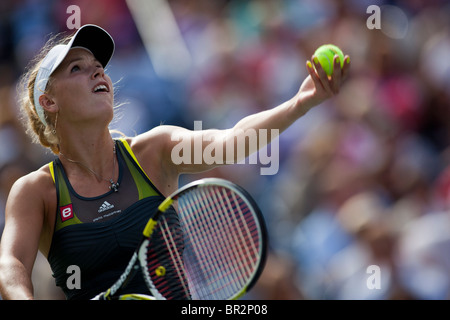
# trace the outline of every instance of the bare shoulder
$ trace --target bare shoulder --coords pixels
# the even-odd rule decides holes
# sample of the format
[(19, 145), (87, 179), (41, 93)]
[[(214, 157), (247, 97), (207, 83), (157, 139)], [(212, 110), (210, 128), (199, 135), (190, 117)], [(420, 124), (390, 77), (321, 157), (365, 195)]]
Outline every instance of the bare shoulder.
[(10, 195), (15, 196), (18, 194), (24, 196), (33, 198), (48, 194), (49, 190), (54, 189), (53, 181), (48, 163), (37, 170), (23, 176), (16, 181), (13, 185), (11, 189)]
[(10, 191), (6, 204), (4, 238), (7, 243), (11, 244), (12, 249), (19, 246), (17, 243), (22, 243), (22, 234), (27, 234), (28, 244), (30, 248), (39, 246), (44, 249), (44, 253), (48, 251), (50, 235), (52, 234), (56, 208), (56, 190), (47, 164), (36, 170), (18, 179), (13, 185)]
[(133, 138), (129, 138), (128, 143), (135, 154), (145, 159), (156, 157), (166, 164), (170, 163), (171, 151), (176, 143), (178, 143), (180, 135), (187, 134), (188, 130), (181, 127), (165, 125), (161, 125), (152, 129)]
[(150, 130), (135, 137), (129, 139), (128, 141), (133, 149), (139, 149), (143, 147), (148, 146), (150, 142), (153, 146), (158, 145), (165, 146), (172, 143), (170, 142), (175, 140), (174, 136), (178, 133), (182, 131), (186, 131), (188, 130), (181, 127), (168, 125), (162, 125), (155, 127)]
[(56, 204), (56, 191), (48, 164), (46, 164), (37, 170), (19, 178), (13, 185), (10, 191), (7, 202), (7, 213), (17, 215), (25, 215), (28, 213), (32, 212), (36, 215), (42, 215), (42, 217), (46, 217), (49, 212), (54, 212)]
[(141, 166), (155, 186), (165, 195), (167, 195), (177, 188), (179, 172), (171, 160), (171, 152), (174, 144), (179, 142), (173, 139), (173, 135), (177, 134), (181, 131), (189, 131), (186, 129), (176, 126), (160, 125), (146, 132), (134, 137), (126, 139)]

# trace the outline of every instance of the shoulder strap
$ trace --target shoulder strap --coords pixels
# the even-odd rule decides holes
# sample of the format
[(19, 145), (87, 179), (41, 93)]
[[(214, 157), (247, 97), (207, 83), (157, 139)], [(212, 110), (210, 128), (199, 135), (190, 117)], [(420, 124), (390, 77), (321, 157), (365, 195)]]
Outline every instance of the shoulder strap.
[(127, 166), (131, 173), (135, 183), (138, 189), (139, 195), (139, 200), (151, 196), (163, 196), (161, 192), (155, 187), (148, 176), (142, 168), (128, 143), (124, 138), (117, 139), (118, 148), (122, 155), (124, 159)]
[(55, 232), (64, 227), (73, 224), (77, 224), (82, 223), (78, 218), (75, 213), (72, 204), (72, 202), (68, 188), (64, 178), (64, 175), (60, 167), (59, 159), (55, 159), (53, 162), (49, 163), (49, 169), (56, 187), (57, 195), (57, 205), (58, 209), (56, 219)]

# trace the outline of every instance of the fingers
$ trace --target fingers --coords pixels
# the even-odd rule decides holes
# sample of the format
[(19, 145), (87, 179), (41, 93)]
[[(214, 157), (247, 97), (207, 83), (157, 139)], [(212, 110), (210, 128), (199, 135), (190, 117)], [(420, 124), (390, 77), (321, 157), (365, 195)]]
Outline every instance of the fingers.
[(350, 58), (347, 54), (344, 58), (344, 65), (342, 71), (342, 79), (344, 82), (347, 78), (349, 73), (350, 67)]
[(320, 80), (315, 68), (314, 67), (311, 62), (311, 61), (308, 60), (306, 63), (306, 67), (309, 74), (313, 82), (315, 87), (318, 89), (325, 90), (323, 85)]
[(330, 81), (327, 75), (316, 56), (313, 56), (312, 59), (314, 64), (315, 70), (315, 74), (322, 87), (328, 95), (332, 96), (333, 94)]
[(341, 64), (339, 55), (335, 54), (333, 61), (333, 74), (330, 80), (330, 85), (333, 92), (335, 94), (339, 93), (339, 91), (341, 83), (342, 75)]
[(333, 74), (328, 77), (316, 56), (312, 56), (312, 60), (314, 63), (314, 68), (310, 61), (307, 61), (307, 69), (316, 87), (324, 90), (327, 94), (331, 96), (339, 93), (340, 88), (343, 82), (348, 76), (350, 65), (350, 58), (347, 54), (344, 58), (343, 66), (341, 69), (341, 64), (340, 57), (336, 54), (333, 60)]

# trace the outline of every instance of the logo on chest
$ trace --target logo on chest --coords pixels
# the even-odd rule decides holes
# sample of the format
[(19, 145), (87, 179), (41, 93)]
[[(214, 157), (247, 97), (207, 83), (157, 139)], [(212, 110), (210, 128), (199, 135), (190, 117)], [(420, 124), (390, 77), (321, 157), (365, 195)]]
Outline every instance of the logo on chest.
[(70, 204), (65, 206), (59, 207), (61, 219), (62, 223), (63, 222), (74, 217), (73, 209), (72, 204)]
[(110, 204), (108, 201), (104, 201), (102, 205), (99, 207), (98, 212), (99, 213), (101, 213), (107, 210), (114, 208), (114, 205)]

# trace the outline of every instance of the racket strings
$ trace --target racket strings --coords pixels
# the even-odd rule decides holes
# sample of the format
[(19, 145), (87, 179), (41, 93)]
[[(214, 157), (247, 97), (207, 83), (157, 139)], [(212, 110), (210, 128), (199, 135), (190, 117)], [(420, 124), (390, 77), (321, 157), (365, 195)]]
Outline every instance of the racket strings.
[(261, 235), (255, 215), (251, 208), (241, 196), (229, 188), (213, 185), (206, 185), (188, 191), (178, 198), (177, 206), (178, 215), (173, 208), (163, 214), (147, 248), (147, 271), (150, 276), (152, 284), (165, 299), (206, 299), (211, 300), (232, 298), (245, 287), (254, 276), (261, 258)]
[(239, 243), (239, 237), (242, 237), (242, 233), (237, 229), (233, 229), (233, 220), (228, 213), (228, 210), (233, 209), (229, 201), (225, 202), (223, 197), (219, 197), (215, 194), (212, 194), (209, 202), (203, 204), (209, 207), (212, 203), (216, 203), (215, 210), (212, 211), (220, 214), (225, 219), (222, 223), (221, 238), (226, 240), (225, 242), (229, 246), (219, 245), (215, 248), (225, 248), (222, 252), (221, 259), (224, 264), (224, 270), (229, 271), (218, 275), (222, 276), (216, 280), (223, 280), (221, 289), (226, 287), (226, 285), (230, 285), (230, 290), (235, 291), (238, 287), (244, 285), (238, 281), (243, 279), (243, 276), (237, 279), (233, 279), (233, 274), (238, 271), (247, 271), (246, 265), (240, 259), (245, 257), (244, 253)]
[(163, 215), (162, 220), (162, 224), (161, 233), (163, 236), (165, 244), (167, 244), (168, 251), (170, 255), (170, 258), (173, 263), (177, 278), (180, 279), (180, 284), (186, 297), (189, 297), (189, 291), (187, 283), (184, 276), (186, 273), (184, 269), (184, 265), (182, 257), (182, 250), (179, 250), (181, 246), (180, 243), (183, 239), (183, 237), (181, 233), (173, 233), (165, 217)]
[(191, 295), (193, 299), (227, 299), (244, 287), (252, 277), (260, 258), (259, 251), (259, 245), (260, 237), (254, 215), (245, 201), (237, 194), (229, 189), (218, 186), (203, 186), (184, 195), (178, 200), (180, 221), (184, 234), (185, 245), (184, 254), (184, 261)]
[(184, 247), (184, 242), (183, 235), (178, 217), (174, 210), (169, 210), (165, 215), (160, 218), (160, 222), (157, 227), (147, 247), (147, 271), (150, 277), (152, 286), (166, 299), (170, 300), (174, 299), (179, 300), (186, 299), (190, 299), (189, 289), (185, 275), (182, 258)]
[[(209, 231), (214, 230), (213, 220), (207, 219), (209, 217), (214, 217), (214, 213), (219, 209), (210, 204), (202, 200), (206, 199), (203, 192), (201, 199), (198, 195), (195, 199), (196, 203), (206, 210), (207, 214), (201, 215), (190, 215), (198, 219), (192, 221), (192, 228), (187, 230), (194, 230), (189, 239), (193, 247), (200, 248), (204, 250), (196, 250), (196, 263), (189, 264), (199, 269), (191, 268), (194, 271), (189, 273), (191, 284), (196, 284), (197, 290), (199, 288), (211, 295), (223, 288), (223, 285), (217, 286), (219, 280), (225, 283), (233, 283), (229, 272), (224, 272), (224, 270), (231, 271), (239, 265), (230, 264), (231, 259), (227, 260), (222, 259), (222, 266), (218, 269), (217, 256), (229, 256), (236, 260), (236, 248), (224, 245), (224, 243), (232, 244), (230, 233), (222, 228), (214, 232), (218, 235), (213, 235), (198, 237), (195, 231), (202, 230)], [(208, 280), (199, 281), (195, 278), (196, 273)], [(201, 296), (204, 297), (204, 292), (200, 292)], [(194, 241), (196, 239), (199, 241)]]

